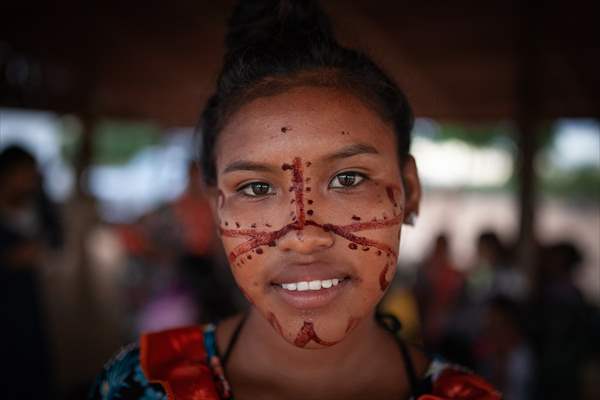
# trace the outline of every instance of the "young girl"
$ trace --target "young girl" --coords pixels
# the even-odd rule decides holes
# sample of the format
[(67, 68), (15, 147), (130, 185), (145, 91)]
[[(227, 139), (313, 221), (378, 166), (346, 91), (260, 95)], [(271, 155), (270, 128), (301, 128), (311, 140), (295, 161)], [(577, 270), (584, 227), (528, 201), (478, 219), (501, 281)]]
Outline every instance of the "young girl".
[(498, 394), (477, 376), (427, 357), (403, 342), (397, 334), (399, 324), (392, 319), (376, 316), (376, 307), (395, 274), (402, 224), (413, 223), (418, 211), (421, 192), (414, 159), (408, 153), (413, 116), (401, 90), (367, 56), (336, 44), (326, 19), (311, 1), (247, 1), (239, 5), (231, 18), (223, 70), (201, 119), (203, 139), (202, 159), (206, 182), (213, 192), (213, 207), (229, 262), (238, 285), (253, 306), (247, 314), (214, 324), (143, 335), (139, 343), (126, 348), (107, 365), (91, 395), (95, 399), (259, 399), (500, 399)]

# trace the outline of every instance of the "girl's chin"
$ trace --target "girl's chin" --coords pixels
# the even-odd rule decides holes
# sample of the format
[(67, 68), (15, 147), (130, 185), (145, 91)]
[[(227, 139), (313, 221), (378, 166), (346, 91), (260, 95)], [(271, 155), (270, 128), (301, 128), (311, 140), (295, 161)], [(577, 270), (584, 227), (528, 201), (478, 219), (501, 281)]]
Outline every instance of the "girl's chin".
[(286, 341), (297, 348), (310, 349), (319, 349), (331, 347), (343, 341), (359, 323), (360, 319), (355, 317), (347, 316), (340, 318), (333, 318), (325, 316), (285, 316), (281, 317), (271, 312), (267, 312), (266, 319), (274, 330)]

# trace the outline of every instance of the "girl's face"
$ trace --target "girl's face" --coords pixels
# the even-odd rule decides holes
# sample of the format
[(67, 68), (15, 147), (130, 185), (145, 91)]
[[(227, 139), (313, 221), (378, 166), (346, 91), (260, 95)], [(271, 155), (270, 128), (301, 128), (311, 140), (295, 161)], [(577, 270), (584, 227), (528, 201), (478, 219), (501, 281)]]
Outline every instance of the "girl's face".
[[(395, 273), (401, 226), (407, 212), (417, 211), (420, 190), (412, 157), (401, 171), (396, 149), (396, 140), (391, 127), (353, 95), (333, 88), (299, 87), (274, 96), (255, 99), (235, 113), (221, 132), (216, 151), (218, 192), (214, 202), (222, 239), (236, 281), (249, 300), (285, 340), (299, 347), (313, 348), (332, 345), (344, 339), (363, 318), (370, 317)], [(411, 194), (406, 199), (405, 186)]]

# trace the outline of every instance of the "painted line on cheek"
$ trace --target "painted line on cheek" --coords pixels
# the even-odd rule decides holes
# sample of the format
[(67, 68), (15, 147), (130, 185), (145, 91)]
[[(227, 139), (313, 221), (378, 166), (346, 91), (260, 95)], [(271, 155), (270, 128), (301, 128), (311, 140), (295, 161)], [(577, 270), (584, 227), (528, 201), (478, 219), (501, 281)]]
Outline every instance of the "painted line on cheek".
[[(304, 224), (309, 225), (316, 226), (326, 231), (329, 231), (350, 241), (357, 245), (374, 247), (390, 254), (397, 255), (396, 251), (386, 245), (361, 236), (354, 235), (353, 232), (380, 229), (401, 224), (401, 219), (400, 215), (388, 220), (376, 220), (368, 222), (353, 223), (348, 225), (320, 224), (311, 220), (306, 220)], [(221, 235), (225, 237), (248, 237), (251, 239), (239, 245), (229, 253), (229, 258), (232, 262), (241, 255), (263, 245), (272, 246), (275, 242), (292, 230), (301, 230), (299, 220), (294, 223), (286, 225), (281, 229), (273, 232), (265, 231), (259, 231), (255, 229), (220, 229)]]
[(387, 186), (386, 188), (386, 192), (388, 197), (390, 201), (394, 207), (398, 207), (398, 205), (395, 199), (394, 192), (394, 188), (391, 186)]
[(345, 332), (346, 333), (347, 333), (354, 329), (358, 324), (360, 320), (359, 318), (355, 318), (353, 317), (349, 319)]
[(369, 239), (365, 237), (356, 235), (344, 227), (331, 224), (325, 224), (321, 225), (313, 221), (309, 220), (306, 224), (320, 227), (327, 232), (331, 232), (348, 240), (353, 243), (357, 245), (374, 247), (387, 253), (392, 255), (397, 256), (397, 252), (386, 244), (373, 240)]
[(367, 222), (358, 222), (340, 226), (338, 227), (347, 232), (356, 232), (370, 230), (379, 229), (393, 226), (402, 224), (402, 219), (399, 215), (391, 219), (377, 219)]
[(381, 272), (379, 278), (380, 287), (381, 291), (385, 291), (386, 290), (390, 283), (389, 281), (388, 283), (386, 276), (390, 266), (389, 264), (386, 264), (384, 268)]
[(283, 331), (281, 326), (274, 313), (273, 312), (269, 312), (267, 316), (267, 319), (270, 325), (282, 336), (283, 336)]
[(228, 255), (230, 261), (233, 262), (238, 257), (261, 246), (270, 246), (282, 237), (286, 235), (289, 231), (294, 230), (294, 224), (288, 224), (278, 231), (270, 232), (261, 232), (254, 230), (221, 230), (221, 234), (226, 237), (239, 237), (250, 236), (251, 239), (235, 247)]
[(339, 341), (331, 342), (320, 339), (317, 335), (314, 330), (314, 325), (312, 322), (304, 321), (302, 328), (300, 329), (294, 342), (295, 345), (302, 348), (306, 346), (311, 340), (320, 345), (325, 346), (332, 346), (338, 343)]

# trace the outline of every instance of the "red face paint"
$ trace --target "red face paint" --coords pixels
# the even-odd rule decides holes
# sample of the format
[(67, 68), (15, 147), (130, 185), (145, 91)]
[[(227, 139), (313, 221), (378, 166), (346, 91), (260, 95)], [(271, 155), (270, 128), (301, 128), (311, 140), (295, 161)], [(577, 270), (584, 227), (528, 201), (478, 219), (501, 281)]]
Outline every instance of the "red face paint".
[[(307, 220), (306, 215), (313, 216), (314, 210), (305, 211), (304, 202), (304, 190), (308, 191), (308, 187), (304, 188), (303, 166), (301, 158), (296, 157), (291, 164), (283, 164), (281, 168), (285, 171), (292, 170), (292, 184), (290, 188), (294, 195), (295, 212), (290, 213), (293, 222), (276, 231), (257, 231), (255, 222), (250, 226), (254, 229), (239, 229), (233, 230), (221, 229), (221, 235), (225, 237), (249, 237), (247, 241), (234, 248), (229, 254), (229, 259), (233, 262), (239, 256), (260, 246), (267, 245), (271, 247), (276, 246), (276, 241), (291, 231), (302, 231), (305, 225), (315, 226), (342, 237), (351, 242), (348, 247), (354, 251), (361, 245), (366, 252), (370, 246), (378, 249), (378, 256), (383, 251), (390, 255), (397, 255), (396, 250), (383, 243), (354, 234), (354, 232), (387, 228), (401, 223), (401, 216), (396, 216), (389, 220), (385, 214), (382, 220), (375, 218), (369, 222), (356, 222), (348, 225), (320, 224), (312, 220)], [(392, 202), (396, 205), (393, 195), (393, 187), (385, 188)], [(353, 215), (352, 220), (360, 221), (360, 217)], [(305, 163), (308, 167), (310, 162)], [(307, 201), (312, 204), (312, 200)]]
[(389, 199), (392, 204), (395, 208), (399, 206), (398, 205), (395, 199), (393, 188), (394, 187), (388, 186), (386, 188), (386, 192)]
[(282, 336), (283, 336), (283, 331), (281, 326), (274, 313), (273, 312), (269, 312), (267, 316), (267, 319), (270, 325)]
[(361, 319), (355, 318), (354, 317), (349, 319), (347, 326), (345, 330), (345, 334), (349, 332), (357, 326), (360, 320)]
[(340, 341), (328, 342), (320, 339), (317, 335), (314, 330), (314, 324), (311, 322), (304, 321), (304, 323), (296, 338), (294, 342), (295, 345), (302, 348), (306, 346), (311, 340), (320, 345), (325, 346), (330, 346), (334, 345)]
[(389, 269), (389, 264), (386, 264), (384, 268), (381, 272), (379, 278), (380, 287), (382, 291), (385, 291), (387, 287), (388, 287), (390, 282), (388, 282), (386, 276)]

